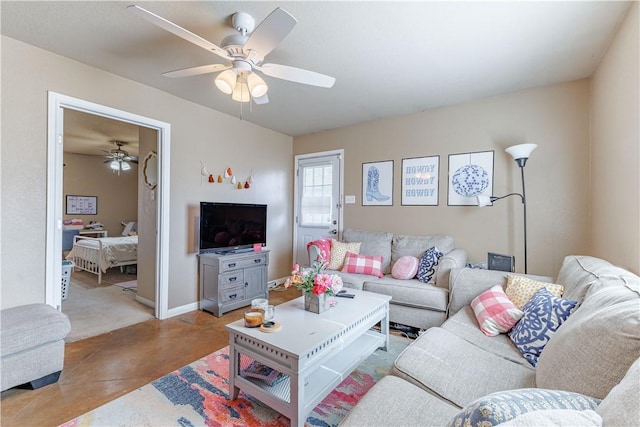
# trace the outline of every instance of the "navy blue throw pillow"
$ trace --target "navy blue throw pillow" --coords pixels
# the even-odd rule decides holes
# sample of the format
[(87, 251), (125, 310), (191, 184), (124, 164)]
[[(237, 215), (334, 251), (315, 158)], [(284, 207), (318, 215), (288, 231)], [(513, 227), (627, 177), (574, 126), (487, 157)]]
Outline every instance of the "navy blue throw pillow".
[(435, 270), (439, 260), (444, 254), (438, 250), (437, 247), (433, 247), (426, 250), (421, 258), (416, 277), (418, 280), (424, 283), (428, 283), (432, 279), (435, 274)]

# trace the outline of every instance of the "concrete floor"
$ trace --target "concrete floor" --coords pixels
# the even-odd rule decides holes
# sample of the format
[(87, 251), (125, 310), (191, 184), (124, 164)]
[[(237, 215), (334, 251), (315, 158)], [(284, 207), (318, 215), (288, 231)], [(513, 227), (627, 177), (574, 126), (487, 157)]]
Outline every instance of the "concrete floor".
[[(58, 382), (34, 391), (11, 389), (2, 393), (0, 403), (0, 425), (5, 426), (57, 426), (138, 388), (160, 377), (228, 345), (228, 335), (223, 326), (241, 318), (245, 308), (226, 313), (221, 319), (206, 312), (196, 311), (162, 321), (154, 319), (102, 335), (75, 342), (66, 345), (64, 370)], [(270, 291), (269, 301), (275, 305), (300, 296), (302, 292), (292, 289)]]

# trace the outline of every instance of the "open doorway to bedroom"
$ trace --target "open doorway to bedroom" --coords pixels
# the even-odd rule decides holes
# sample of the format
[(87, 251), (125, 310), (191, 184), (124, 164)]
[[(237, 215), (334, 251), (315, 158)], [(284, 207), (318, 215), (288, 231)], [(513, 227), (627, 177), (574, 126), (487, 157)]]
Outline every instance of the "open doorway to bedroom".
[[(83, 217), (89, 221), (103, 222), (101, 230), (99, 224), (89, 224), (97, 229), (86, 230), (95, 237), (106, 234), (110, 236), (114, 234), (138, 235), (137, 260), (120, 260), (112, 265), (117, 275), (133, 273), (131, 265), (135, 265), (136, 303), (151, 307), (152, 317), (163, 319), (168, 318), (168, 292), (169, 180), (170, 124), (146, 117), (49, 91), (48, 112), (47, 200), (46, 273), (45, 302), (62, 311), (65, 274), (63, 243), (63, 219), (69, 221), (78, 215), (94, 215)], [(73, 131), (73, 127), (65, 118), (65, 114), (71, 120), (75, 113), (82, 113), (131, 125), (137, 130), (138, 144), (137, 160), (133, 149), (125, 154), (111, 152), (120, 150), (127, 151), (123, 145), (114, 144), (114, 148), (104, 148), (108, 153), (100, 152), (85, 172), (96, 175), (106, 167), (108, 174), (121, 174), (137, 165), (137, 201), (134, 210), (135, 220), (125, 211), (115, 219), (99, 219), (100, 214), (106, 214), (94, 189), (86, 189), (87, 194), (65, 194), (64, 184), (65, 154), (65, 123)], [(122, 283), (120, 278), (111, 278), (105, 273), (102, 277), (83, 271), (92, 283), (115, 281)], [(111, 168), (113, 160), (117, 160), (120, 155), (124, 155), (129, 167)], [(69, 165), (78, 164), (78, 158), (67, 155)], [(113, 186), (117, 195), (122, 182), (117, 182)], [(96, 311), (89, 309), (89, 317), (96, 317)], [(85, 152), (82, 164), (87, 163), (89, 154)], [(94, 259), (89, 263), (100, 264), (101, 259)], [(111, 204), (117, 206), (121, 203), (117, 198)], [(112, 197), (102, 194), (103, 202)], [(135, 281), (127, 275), (125, 283)], [(121, 137), (106, 136), (112, 139), (126, 139)], [(67, 203), (72, 203), (72, 209), (68, 211)], [(86, 193), (81, 189), (73, 192)], [(131, 233), (135, 228), (138, 233)]]
[(63, 231), (62, 247), (64, 284), (62, 294), (62, 312), (68, 315), (72, 328), (65, 341), (71, 342), (90, 337), (154, 318), (155, 295), (155, 219), (157, 210), (155, 197), (151, 197), (151, 189), (145, 174), (149, 175), (148, 158), (157, 152), (157, 132), (137, 125), (72, 109), (64, 109), (63, 160)]

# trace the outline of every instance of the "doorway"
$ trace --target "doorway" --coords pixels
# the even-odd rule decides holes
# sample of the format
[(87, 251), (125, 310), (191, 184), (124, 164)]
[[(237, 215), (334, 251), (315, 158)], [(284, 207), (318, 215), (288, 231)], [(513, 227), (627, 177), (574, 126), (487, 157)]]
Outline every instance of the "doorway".
[(294, 208), (294, 262), (303, 265), (309, 265), (310, 263), (306, 247), (309, 242), (322, 238), (333, 238), (338, 239), (342, 232), (343, 210), (342, 196), (343, 192), (343, 150), (314, 153), (295, 156), (295, 162), (296, 176), (294, 190), (295, 203)]
[(61, 306), (61, 282), (62, 266), (60, 260), (60, 250), (62, 246), (63, 176), (63, 154), (64, 110), (75, 110), (124, 122), (155, 131), (157, 151), (157, 185), (155, 195), (157, 206), (157, 212), (155, 216), (155, 228), (157, 232), (157, 243), (155, 251), (155, 318), (166, 319), (168, 310), (168, 247), (169, 225), (169, 171), (170, 125), (167, 123), (52, 92), (49, 93), (47, 201), (47, 226), (46, 246), (47, 250), (46, 289), (45, 293), (46, 303), (60, 310)]

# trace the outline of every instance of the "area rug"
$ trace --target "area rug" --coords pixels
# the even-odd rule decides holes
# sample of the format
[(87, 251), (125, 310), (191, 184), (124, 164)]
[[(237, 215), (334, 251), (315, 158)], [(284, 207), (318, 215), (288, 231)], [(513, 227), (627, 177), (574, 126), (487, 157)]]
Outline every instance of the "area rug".
[[(229, 365), (228, 346), (159, 379), (62, 425), (63, 427), (108, 426), (289, 426), (289, 420), (274, 410), (241, 392), (237, 401), (227, 401)], [(343, 381), (319, 404), (307, 418), (305, 426), (336, 426), (359, 400), (379, 379), (388, 374), (393, 362), (398, 355), (411, 341), (407, 338), (391, 336), (388, 352), (377, 350)]]
[(132, 290), (115, 285), (88, 288), (75, 280), (72, 276), (69, 286), (67, 299), (62, 301), (62, 312), (68, 316), (71, 324), (71, 330), (64, 340), (68, 343), (102, 334), (154, 318), (154, 313), (152, 308), (143, 305), (135, 300), (135, 294)]

